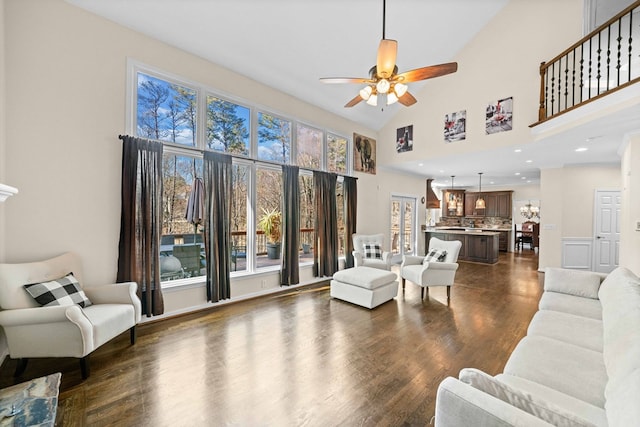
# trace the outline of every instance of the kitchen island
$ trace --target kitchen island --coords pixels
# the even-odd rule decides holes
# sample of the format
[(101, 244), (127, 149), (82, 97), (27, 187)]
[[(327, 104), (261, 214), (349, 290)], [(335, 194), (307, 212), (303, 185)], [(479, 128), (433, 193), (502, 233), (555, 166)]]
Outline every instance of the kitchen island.
[(458, 228), (434, 228), (425, 230), (425, 248), (428, 248), (430, 238), (435, 237), (441, 240), (449, 241), (458, 240), (462, 243), (458, 260), (463, 261), (468, 261), (492, 264), (498, 261), (499, 242), (500, 231), (487, 231), (478, 229)]

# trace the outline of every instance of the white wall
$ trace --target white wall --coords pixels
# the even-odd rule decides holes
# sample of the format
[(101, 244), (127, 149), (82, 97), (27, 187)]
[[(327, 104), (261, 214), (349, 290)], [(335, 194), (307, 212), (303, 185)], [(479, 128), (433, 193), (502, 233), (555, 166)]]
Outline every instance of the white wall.
[[(5, 5), (3, 23), (5, 33), (6, 103), (12, 107), (6, 111), (6, 148), (6, 177), (11, 185), (19, 188), (20, 194), (4, 206), (8, 225), (2, 244), (6, 249), (5, 261), (16, 262), (46, 258), (72, 249), (82, 255), (87, 284), (115, 281), (120, 220), (120, 189), (121, 145), (117, 135), (125, 132), (125, 82), (127, 57), (146, 64), (288, 115), (347, 136), (355, 132), (378, 138), (375, 132), (272, 89), (204, 60), (139, 34), (59, 0), (3, 0)], [(176, 292), (167, 292), (165, 303), (168, 311), (179, 310), (204, 301), (202, 288), (190, 288)], [(257, 279), (233, 280), (233, 294), (252, 294), (265, 291)], [(366, 202), (379, 203), (378, 199), (368, 199), (368, 179), (363, 179), (367, 184), (360, 184), (359, 190)], [(277, 272), (267, 275), (267, 289), (278, 289)], [(361, 210), (377, 211), (380, 207), (360, 206)], [(311, 279), (306, 269), (301, 280)], [(376, 230), (383, 226), (370, 224)]]
[(549, 267), (560, 267), (562, 258), (561, 243), (563, 238), (593, 238), (593, 218), (595, 189), (621, 189), (621, 171), (619, 167), (569, 167), (543, 170), (541, 174), (541, 220), (539, 262), (539, 270)]
[[(5, 102), (6, 98), (5, 91), (5, 37), (4, 30), (0, 28), (0, 183), (4, 183), (8, 185), (6, 181), (5, 166), (6, 161), (5, 146), (6, 136), (5, 125)], [(5, 255), (6, 240), (5, 235), (5, 211), (4, 204), (0, 203), (0, 262), (3, 262)], [(0, 0), (0, 22), (4, 23), (4, 0)]]
[[(458, 71), (454, 74), (425, 81), (422, 91), (415, 93), (418, 103), (402, 110), (380, 132), (379, 141), (394, 141), (397, 128), (414, 124), (414, 141), (413, 152), (396, 153), (393, 144), (380, 144), (379, 163), (392, 164), (444, 156), (451, 156), (472, 151), (480, 151), (513, 145), (524, 145), (533, 141), (529, 125), (537, 121), (539, 98), (539, 66), (541, 61), (548, 60), (581, 38), (583, 0), (543, 1), (511, 0), (491, 21), (454, 59), (458, 64)], [(485, 111), (487, 102), (513, 96), (514, 104), (513, 130), (491, 135), (485, 135)], [(467, 110), (466, 139), (459, 142), (445, 143), (443, 137), (444, 115), (460, 110)], [(427, 177), (436, 171), (424, 171)], [(551, 30), (541, 31), (542, 22), (544, 27)], [(472, 173), (480, 172), (482, 165), (478, 165), (478, 170)], [(486, 190), (494, 190), (487, 185)]]
[(626, 145), (623, 152), (622, 171), (622, 192), (621, 225), (620, 254), (620, 265), (631, 269), (636, 275), (640, 275), (640, 231), (636, 230), (636, 225), (640, 220), (640, 179), (638, 178), (640, 167), (640, 132), (632, 135), (627, 135)]

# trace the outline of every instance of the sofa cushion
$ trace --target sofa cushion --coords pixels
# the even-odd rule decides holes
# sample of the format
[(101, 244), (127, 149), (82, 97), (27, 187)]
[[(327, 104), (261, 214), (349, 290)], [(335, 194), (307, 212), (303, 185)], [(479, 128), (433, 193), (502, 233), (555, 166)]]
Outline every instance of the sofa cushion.
[(611, 389), (607, 386), (605, 410), (606, 409), (609, 426), (614, 427), (622, 427), (638, 425), (640, 418), (640, 404), (638, 404), (638, 398), (640, 395), (640, 369), (636, 369), (635, 371), (618, 382), (617, 386)]
[(545, 268), (544, 290), (578, 296), (586, 298), (598, 299), (598, 291), (603, 277), (601, 274), (589, 271), (574, 270), (559, 268)]
[(635, 371), (640, 370), (640, 280), (632, 272), (625, 268), (617, 268), (609, 275), (603, 283), (599, 294), (603, 309), (603, 356), (609, 379), (605, 393), (607, 398), (619, 388), (621, 383), (627, 384), (627, 377)]
[(600, 301), (596, 299), (586, 298), (560, 293), (549, 291), (545, 291), (542, 296), (539, 302), (539, 308), (542, 310), (550, 310), (568, 313), (580, 316), (601, 320), (602, 318), (602, 307)]
[(546, 337), (533, 335), (524, 337), (517, 345), (507, 362), (503, 373), (524, 378), (585, 401), (597, 407), (604, 408), (604, 391), (607, 380), (607, 375), (603, 360), (602, 353)]
[(479, 370), (470, 368), (466, 368), (461, 370), (459, 377), (461, 381), (470, 385), (535, 416), (555, 426), (593, 426), (595, 425), (566, 411), (549, 400), (544, 398), (537, 397), (525, 391), (513, 387)]
[(604, 409), (597, 407), (586, 402), (535, 382), (516, 376), (505, 374), (499, 374), (494, 377), (501, 382), (521, 391), (528, 393), (538, 398), (551, 402), (556, 406), (571, 414), (578, 419), (582, 420), (589, 425), (593, 425), (601, 427), (608, 427), (607, 415)]
[(53, 280), (45, 282), (28, 284), (24, 285), (25, 290), (35, 299), (37, 303), (44, 307), (57, 306), (62, 306), (78, 304), (82, 307), (87, 307), (92, 304), (81, 288), (79, 283), (72, 273), (69, 273), (63, 277)]
[(528, 327), (527, 335), (538, 335), (556, 339), (595, 351), (602, 352), (603, 348), (603, 322), (599, 320), (562, 312), (550, 310), (539, 310), (534, 316)]

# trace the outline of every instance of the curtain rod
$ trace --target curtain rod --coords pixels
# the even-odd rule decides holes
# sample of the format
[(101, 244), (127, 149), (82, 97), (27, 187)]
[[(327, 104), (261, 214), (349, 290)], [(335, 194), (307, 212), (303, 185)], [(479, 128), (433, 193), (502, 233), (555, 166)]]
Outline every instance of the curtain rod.
[[(273, 161), (265, 160), (259, 160), (253, 159), (240, 155), (229, 153), (224, 152), (220, 153), (234, 158), (252, 162), (254, 163), (263, 163), (275, 166), (281, 166), (284, 164)], [(188, 146), (174, 145), (169, 146), (189, 151), (194, 151), (203, 155), (206, 150)], [(165, 146), (164, 142), (150, 139), (142, 137), (134, 137), (140, 139), (152, 142), (158, 142)], [(314, 169), (300, 167), (301, 170), (312, 172), (317, 171)], [(353, 176), (336, 173), (336, 175), (344, 177), (348, 177), (358, 179), (358, 178)], [(119, 134), (118, 137), (119, 140), (123, 140), (130, 135), (125, 135)], [(321, 172), (327, 172), (325, 171), (318, 171)]]

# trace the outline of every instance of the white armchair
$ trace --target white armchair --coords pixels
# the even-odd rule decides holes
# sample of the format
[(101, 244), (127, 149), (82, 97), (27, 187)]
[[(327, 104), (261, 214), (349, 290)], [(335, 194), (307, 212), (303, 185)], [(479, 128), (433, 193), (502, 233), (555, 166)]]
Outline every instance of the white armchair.
[[(71, 253), (67, 253), (44, 261), (14, 264), (0, 264), (0, 323), (6, 335), (10, 357), (19, 359), (14, 376), (20, 376), (26, 368), (28, 358), (53, 357), (79, 357), (83, 379), (89, 375), (88, 355), (93, 351), (129, 328), (131, 344), (135, 343), (135, 327), (141, 318), (141, 303), (136, 294), (137, 284), (133, 282), (83, 287), (81, 265), (79, 257)], [(68, 275), (71, 271), (92, 305), (85, 307), (75, 304), (70, 305), (40, 306), (24, 288), (25, 284), (48, 282)]]
[[(368, 235), (358, 234), (353, 234), (352, 238), (354, 250), (353, 249), (354, 263), (355, 267), (364, 266), (387, 270), (391, 270), (391, 253), (387, 251), (384, 251), (384, 238), (383, 234)], [(379, 257), (374, 256), (371, 251), (366, 251), (365, 245), (371, 246), (376, 245), (380, 248), (379, 253)]]
[(426, 257), (404, 255), (400, 270), (403, 293), (405, 288), (405, 280), (408, 280), (420, 286), (421, 286), (421, 298), (424, 298), (424, 291), (430, 286), (447, 286), (447, 300), (450, 300), (450, 289), (454, 282), (455, 274), (458, 268), (457, 260), (462, 244), (460, 241), (445, 241), (432, 237), (430, 240), (428, 253), (434, 250), (447, 251), (443, 261), (425, 261)]

